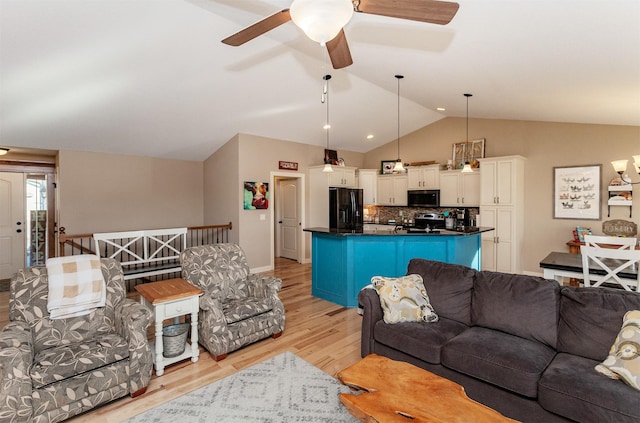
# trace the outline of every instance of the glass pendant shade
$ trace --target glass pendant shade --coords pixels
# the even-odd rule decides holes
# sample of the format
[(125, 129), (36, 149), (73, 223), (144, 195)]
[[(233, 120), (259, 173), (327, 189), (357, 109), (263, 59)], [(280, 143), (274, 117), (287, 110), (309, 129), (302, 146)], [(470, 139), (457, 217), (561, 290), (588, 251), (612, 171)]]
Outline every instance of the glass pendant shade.
[(470, 173), (474, 171), (472, 169), (469, 162), (465, 162), (464, 166), (461, 172), (464, 173)]
[(324, 165), (323, 172), (333, 172), (333, 168), (331, 164), (327, 163)]
[(634, 162), (633, 164), (636, 171), (636, 173), (640, 174), (640, 155), (635, 155), (633, 156)]
[(289, 9), (291, 18), (296, 25), (303, 30), (309, 38), (323, 45), (337, 36), (340, 31), (349, 21), (353, 14), (353, 5), (351, 0), (294, 0)]
[(402, 161), (399, 158), (395, 163), (393, 170), (393, 172), (404, 172), (404, 169)]
[(618, 174), (622, 175), (626, 169), (628, 161), (629, 160), (615, 160), (617, 161), (612, 161), (611, 163), (614, 169)]

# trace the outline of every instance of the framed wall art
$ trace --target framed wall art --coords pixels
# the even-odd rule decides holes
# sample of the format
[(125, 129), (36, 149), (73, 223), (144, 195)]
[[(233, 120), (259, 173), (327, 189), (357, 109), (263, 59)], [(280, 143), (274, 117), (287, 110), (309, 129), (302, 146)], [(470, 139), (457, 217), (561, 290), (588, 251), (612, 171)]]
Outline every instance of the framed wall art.
[(252, 182), (244, 181), (243, 201), (245, 210), (268, 209), (269, 193), (268, 187), (270, 183), (264, 182)]
[(553, 167), (554, 190), (553, 207), (554, 207), (553, 218), (558, 219), (573, 219), (600, 220), (601, 206), (601, 196), (600, 192), (601, 182), (601, 165), (586, 165), (588, 166)]
[(324, 152), (325, 153), (324, 158), (324, 164), (327, 164), (338, 165), (338, 159), (337, 150), (325, 149)]
[(485, 139), (478, 139), (465, 142), (453, 143), (453, 168), (463, 168), (465, 161), (469, 160), (472, 167), (478, 167), (478, 158), (485, 158)]
[(380, 173), (383, 174), (393, 174), (393, 170), (395, 166), (396, 160), (384, 160), (382, 161), (381, 162), (381, 166)]

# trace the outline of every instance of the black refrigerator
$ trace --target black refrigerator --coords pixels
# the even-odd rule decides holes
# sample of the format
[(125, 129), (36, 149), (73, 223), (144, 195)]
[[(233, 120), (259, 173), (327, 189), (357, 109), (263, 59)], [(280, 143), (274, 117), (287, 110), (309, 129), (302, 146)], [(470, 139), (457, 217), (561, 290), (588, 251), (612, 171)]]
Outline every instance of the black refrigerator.
[(329, 227), (330, 231), (341, 232), (348, 232), (363, 233), (363, 189), (353, 188), (329, 187)]

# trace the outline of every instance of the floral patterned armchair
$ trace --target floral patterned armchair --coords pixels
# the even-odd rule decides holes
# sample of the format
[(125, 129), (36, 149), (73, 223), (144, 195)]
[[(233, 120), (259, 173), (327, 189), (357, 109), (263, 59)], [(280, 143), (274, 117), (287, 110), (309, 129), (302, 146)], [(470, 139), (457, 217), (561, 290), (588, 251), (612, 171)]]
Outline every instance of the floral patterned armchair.
[(199, 341), (210, 353), (216, 361), (224, 359), (227, 354), (249, 344), (270, 336), (276, 338), (280, 336), (284, 328), (285, 320), (284, 306), (278, 296), (282, 281), (275, 277), (249, 273), (249, 267), (244, 252), (238, 245), (225, 243), (187, 248), (181, 255), (182, 278), (206, 292), (200, 299), (200, 308), (198, 325)]
[(147, 329), (151, 321), (151, 311), (126, 297), (122, 268), (114, 259), (101, 259), (101, 268), (106, 284), (106, 306), (94, 310), (88, 315), (51, 321), (47, 309), (48, 290), (47, 271), (45, 266), (21, 269), (12, 279), (10, 287), (9, 322), (0, 332), (0, 422), (58, 422), (127, 394), (134, 396), (144, 393), (151, 377), (152, 359), (147, 340)]

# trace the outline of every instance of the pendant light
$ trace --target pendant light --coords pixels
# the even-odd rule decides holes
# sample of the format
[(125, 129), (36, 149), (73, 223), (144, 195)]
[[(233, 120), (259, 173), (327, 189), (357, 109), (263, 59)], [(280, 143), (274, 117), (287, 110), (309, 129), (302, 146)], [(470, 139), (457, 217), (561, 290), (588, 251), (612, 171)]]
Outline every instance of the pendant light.
[(397, 159), (393, 169), (393, 173), (400, 172), (404, 172), (405, 170), (403, 166), (402, 161), (400, 157), (400, 80), (405, 77), (402, 75), (394, 75), (397, 80)]
[[(332, 77), (329, 73), (323, 76), (324, 83), (323, 88), (322, 102), (324, 102), (326, 106), (326, 119), (324, 127), (326, 131), (326, 149), (329, 150), (329, 135), (331, 127), (329, 117), (329, 81)], [(327, 162), (327, 157), (325, 157), (325, 164), (322, 172), (333, 172), (332, 164)]]
[[(615, 171), (620, 175), (619, 180), (622, 185), (630, 185), (639, 184), (640, 182), (633, 182), (635, 183), (630, 182), (630, 178), (625, 173), (628, 164), (628, 160), (617, 160), (613, 161), (610, 161)], [(640, 154), (632, 156), (634, 160), (633, 164), (636, 172), (640, 175)]]
[(465, 92), (464, 96), (466, 97), (466, 121), (467, 133), (465, 147), (465, 163), (462, 172), (465, 173), (473, 172), (473, 171), (470, 165), (469, 144), (470, 146), (469, 139), (469, 98), (473, 95)]

